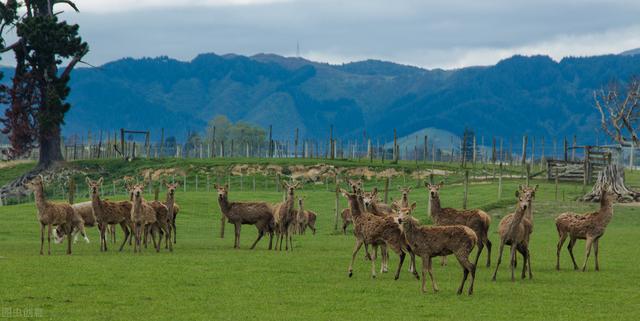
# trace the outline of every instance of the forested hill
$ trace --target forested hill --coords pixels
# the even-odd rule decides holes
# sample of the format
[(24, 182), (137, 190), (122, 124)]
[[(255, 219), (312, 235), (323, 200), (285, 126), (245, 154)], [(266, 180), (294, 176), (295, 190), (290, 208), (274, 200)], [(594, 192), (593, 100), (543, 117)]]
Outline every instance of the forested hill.
[[(599, 128), (592, 100), (592, 91), (614, 80), (627, 80), (630, 76), (640, 74), (640, 55), (613, 55), (579, 58), (567, 58), (557, 62), (545, 56), (524, 57), (516, 55), (493, 66), (464, 68), (455, 70), (429, 70), (387, 62), (370, 60), (340, 65), (330, 65), (301, 59), (262, 54), (253, 56), (202, 54), (187, 63), (166, 57), (137, 59), (127, 58), (108, 63), (98, 68), (79, 68), (72, 75), (70, 100), (73, 106), (66, 119), (65, 134), (84, 133), (88, 130), (128, 128), (137, 129), (165, 129), (168, 134), (182, 138), (190, 131), (203, 131), (208, 120), (219, 114), (227, 115), (232, 121), (242, 120), (265, 126), (273, 124), (275, 136), (291, 135), (297, 127), (304, 137), (327, 137), (329, 125), (333, 123), (336, 136), (362, 137), (364, 132), (371, 137), (390, 137), (394, 127), (401, 136), (429, 127), (461, 134), (465, 126), (473, 128), (478, 135), (512, 137), (526, 133), (541, 136), (556, 137), (577, 134), (584, 139), (593, 138)], [(5, 74), (5, 82), (10, 74)]]

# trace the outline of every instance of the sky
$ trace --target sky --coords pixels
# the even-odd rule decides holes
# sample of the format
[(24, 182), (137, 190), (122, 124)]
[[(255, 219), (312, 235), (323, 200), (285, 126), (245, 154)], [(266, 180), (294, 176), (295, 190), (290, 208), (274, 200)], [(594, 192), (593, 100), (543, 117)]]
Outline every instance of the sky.
[[(515, 54), (533, 55), (543, 54), (559, 60), (567, 56), (585, 56), (617, 53), (640, 46), (640, 1), (605, 0), (449, 0), (445, 1), (411, 0), (173, 0), (76, 0), (79, 14), (60, 4), (63, 19), (80, 25), (80, 33), (92, 48), (85, 60), (94, 66), (124, 57), (154, 57), (163, 55), (187, 61), (202, 53), (254, 55), (260, 53), (273, 53), (286, 56), (296, 56), (298, 42), (301, 56), (311, 60), (338, 64), (367, 59), (376, 59), (429, 68), (451, 69), (477, 65), (490, 65)], [(6, 64), (8, 58), (5, 54), (2, 63)]]

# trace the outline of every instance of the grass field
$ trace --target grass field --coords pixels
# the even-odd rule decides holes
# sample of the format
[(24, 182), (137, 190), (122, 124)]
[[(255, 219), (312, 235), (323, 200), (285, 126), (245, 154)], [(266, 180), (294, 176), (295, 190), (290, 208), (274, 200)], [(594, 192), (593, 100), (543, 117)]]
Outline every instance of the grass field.
[[(214, 193), (199, 192), (177, 193), (182, 210), (178, 218), (178, 242), (173, 252), (156, 253), (151, 248), (139, 255), (134, 255), (130, 247), (119, 253), (112, 244), (108, 253), (100, 253), (97, 230), (89, 229), (90, 245), (80, 241), (74, 246), (74, 255), (66, 256), (62, 245), (53, 245), (52, 256), (39, 256), (39, 228), (33, 203), (0, 207), (0, 307), (3, 313), (25, 310), (41, 312), (43, 319), (96, 320), (129, 320), (138, 319), (161, 320), (285, 320), (475, 320), (637, 320), (640, 306), (637, 235), (640, 230), (640, 207), (616, 205), (614, 217), (600, 245), (601, 272), (593, 271), (593, 255), (586, 273), (573, 271), (565, 248), (561, 254), (562, 271), (555, 271), (556, 234), (553, 217), (565, 210), (584, 211), (597, 208), (591, 204), (555, 201), (554, 186), (542, 181), (535, 203), (535, 226), (531, 246), (534, 279), (510, 282), (506, 253), (495, 283), (490, 281), (497, 257), (499, 239), (495, 231), (499, 221), (514, 206), (513, 193), (520, 181), (506, 179), (502, 201), (496, 201), (496, 184), (485, 182), (470, 185), (469, 207), (487, 208), (494, 217), (490, 237), (494, 245), (492, 268), (478, 267), (474, 296), (455, 295), (462, 272), (455, 259), (450, 258), (448, 266), (435, 265), (434, 271), (441, 292), (421, 294), (420, 283), (411, 277), (405, 265), (399, 280), (393, 281), (393, 273), (379, 274), (377, 280), (370, 277), (370, 263), (359, 253), (352, 279), (346, 273), (354, 241), (350, 228), (347, 236), (333, 232), (334, 193), (317, 188), (300, 190), (297, 194), (307, 196), (306, 206), (319, 214), (317, 235), (294, 236), (295, 251), (286, 253), (267, 251), (268, 240), (263, 239), (253, 251), (247, 249), (256, 236), (255, 227), (243, 226), (240, 250), (233, 250), (233, 227), (227, 224), (225, 239), (219, 237), (220, 213)], [(274, 192), (245, 192), (231, 191), (230, 200), (257, 200), (280, 201), (282, 194)], [(441, 192), (443, 205), (460, 207), (463, 190), (461, 185), (445, 186)], [(411, 200), (419, 202), (416, 217), (426, 222), (426, 191), (420, 188), (410, 195)], [(568, 201), (581, 194), (581, 185), (561, 184)], [(580, 265), (584, 256), (584, 242), (579, 241), (574, 252)], [(392, 253), (390, 267), (394, 269), (399, 259)]]

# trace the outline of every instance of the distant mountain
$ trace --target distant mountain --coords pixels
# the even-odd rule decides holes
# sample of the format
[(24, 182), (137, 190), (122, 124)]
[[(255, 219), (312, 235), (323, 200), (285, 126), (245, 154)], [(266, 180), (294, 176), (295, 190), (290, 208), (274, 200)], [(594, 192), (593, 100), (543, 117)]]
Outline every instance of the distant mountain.
[(472, 128), (478, 136), (513, 138), (526, 134), (559, 138), (578, 134), (579, 143), (595, 139), (599, 126), (592, 99), (592, 91), (615, 79), (623, 81), (640, 72), (640, 55), (613, 55), (579, 58), (567, 58), (557, 62), (545, 56), (514, 56), (489, 67), (472, 67), (453, 70), (429, 70), (382, 61), (372, 60), (336, 65), (263, 53), (254, 56), (203, 54), (188, 62), (163, 57), (138, 59), (126, 58), (111, 62), (97, 68), (80, 68), (72, 74), (70, 102), (73, 106), (66, 119), (64, 134), (85, 134), (87, 130), (150, 129), (155, 139), (163, 127), (166, 134), (184, 138), (189, 131), (202, 131), (209, 119), (219, 114), (227, 115), (232, 121), (242, 120), (265, 126), (273, 125), (275, 137), (291, 137), (297, 127), (305, 138), (328, 138), (330, 124), (334, 125), (335, 136), (362, 139), (364, 132), (369, 137), (389, 141), (395, 127), (401, 137), (428, 128), (440, 129), (460, 136), (466, 126)]
[(640, 54), (640, 48), (634, 48), (636, 49), (632, 49), (621, 52), (620, 55), (635, 55)]

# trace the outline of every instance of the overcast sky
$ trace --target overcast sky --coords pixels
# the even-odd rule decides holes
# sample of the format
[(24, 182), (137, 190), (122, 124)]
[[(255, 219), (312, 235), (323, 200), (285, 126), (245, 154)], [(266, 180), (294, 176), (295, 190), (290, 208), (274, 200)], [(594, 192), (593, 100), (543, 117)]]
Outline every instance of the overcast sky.
[(289, 56), (296, 56), (296, 41), (300, 43), (300, 56), (313, 60), (334, 63), (341, 63), (371, 58), (431, 68), (455, 68), (473, 65), (488, 65), (515, 54), (546, 54), (558, 60), (566, 56), (580, 56), (616, 53), (640, 46), (640, 1), (605, 0), (529, 0), (449, 0), (445, 1), (389, 0), (162, 0), (76, 0), (80, 13), (69, 10), (62, 17), (79, 24), (81, 35), (90, 43), (91, 51), (85, 60), (96, 65), (120, 58), (167, 55), (182, 60), (189, 60), (198, 54), (207, 52), (244, 54), (273, 53)]

